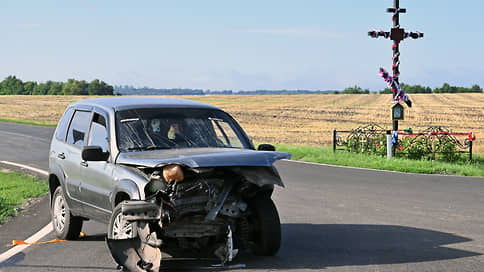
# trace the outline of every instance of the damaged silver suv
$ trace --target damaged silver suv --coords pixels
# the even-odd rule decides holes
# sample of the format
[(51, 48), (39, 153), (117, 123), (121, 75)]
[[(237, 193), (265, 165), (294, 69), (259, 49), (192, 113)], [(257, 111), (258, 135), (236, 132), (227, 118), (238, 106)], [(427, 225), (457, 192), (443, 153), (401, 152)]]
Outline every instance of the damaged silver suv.
[(280, 247), (281, 233), (279, 216), (271, 197), (275, 185), (284, 186), (273, 164), (277, 160), (291, 158), (288, 153), (274, 152), (274, 147), (268, 144), (260, 145), (257, 152), (246, 134), (233, 118), (219, 108), (196, 102), (178, 99), (157, 98), (121, 97), (92, 99), (76, 102), (68, 106), (58, 125), (52, 140), (49, 157), (50, 175), (51, 215), (56, 237), (64, 239), (75, 239), (79, 234), (84, 220), (91, 219), (108, 224), (107, 239), (108, 246), (115, 261), (128, 271), (157, 271), (160, 266), (162, 251), (174, 256), (214, 257), (223, 264), (232, 260), (240, 249), (248, 249), (258, 255), (274, 255)]

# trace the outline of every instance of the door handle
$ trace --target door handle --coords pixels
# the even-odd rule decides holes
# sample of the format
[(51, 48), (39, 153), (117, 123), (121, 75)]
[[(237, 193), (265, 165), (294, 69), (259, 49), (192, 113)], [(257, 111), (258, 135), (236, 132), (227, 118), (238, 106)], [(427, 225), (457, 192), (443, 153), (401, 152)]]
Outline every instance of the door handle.
[(64, 153), (60, 153), (56, 156), (60, 159), (65, 159), (66, 158)]
[(88, 163), (85, 161), (83, 161), (79, 164), (84, 167), (88, 167)]

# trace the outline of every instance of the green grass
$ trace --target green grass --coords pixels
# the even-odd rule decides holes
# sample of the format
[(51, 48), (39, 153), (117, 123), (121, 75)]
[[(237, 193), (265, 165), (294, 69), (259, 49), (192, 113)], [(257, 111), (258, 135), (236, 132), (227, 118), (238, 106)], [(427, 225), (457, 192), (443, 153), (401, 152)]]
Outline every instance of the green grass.
[(293, 160), (297, 160), (336, 165), (349, 166), (362, 168), (388, 170), (413, 173), (436, 174), (443, 174), (465, 176), (471, 176), (484, 177), (484, 157), (474, 156), (473, 162), (465, 161), (461, 161), (453, 163), (440, 161), (420, 160), (415, 160), (396, 158), (389, 160), (385, 157), (377, 155), (354, 153), (343, 151), (337, 151), (334, 153), (331, 147), (296, 146), (290, 145), (276, 145), (276, 151), (291, 153)]
[(21, 120), (4, 118), (0, 118), (1, 123), (2, 122), (6, 122), (23, 124), (39, 126), (54, 127), (58, 126), (56, 125), (58, 124), (51, 124), (39, 122), (33, 121)]
[(47, 182), (32, 176), (14, 172), (0, 172), (0, 223), (6, 220), (9, 215), (15, 214), (15, 209), (19, 207), (26, 202), (26, 199), (43, 195), (48, 192), (48, 186)]

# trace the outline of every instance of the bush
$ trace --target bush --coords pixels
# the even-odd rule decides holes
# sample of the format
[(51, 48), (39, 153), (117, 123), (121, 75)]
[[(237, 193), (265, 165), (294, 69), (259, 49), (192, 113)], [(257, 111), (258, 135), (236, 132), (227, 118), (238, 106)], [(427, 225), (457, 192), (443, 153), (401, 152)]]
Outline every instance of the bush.
[(439, 135), (437, 136), (432, 136), (406, 137), (399, 140), (398, 145), (396, 149), (396, 155), (400, 157), (406, 157), (406, 158), (419, 160), (424, 159), (434, 160), (439, 159), (449, 162), (454, 162), (462, 158), (456, 148), (456, 144), (452, 141), (450, 137), (446, 135)]

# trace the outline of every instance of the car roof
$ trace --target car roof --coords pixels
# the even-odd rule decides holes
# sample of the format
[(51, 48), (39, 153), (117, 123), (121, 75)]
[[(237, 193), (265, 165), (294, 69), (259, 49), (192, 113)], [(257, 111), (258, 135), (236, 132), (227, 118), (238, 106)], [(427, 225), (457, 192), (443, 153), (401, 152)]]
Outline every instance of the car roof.
[(71, 106), (95, 106), (108, 109), (111, 109), (115, 111), (131, 109), (142, 108), (158, 108), (156, 107), (165, 108), (196, 108), (215, 109), (220, 110), (217, 107), (210, 105), (194, 101), (182, 99), (159, 97), (144, 97), (127, 96), (123, 97), (96, 98), (83, 100), (72, 103)]

